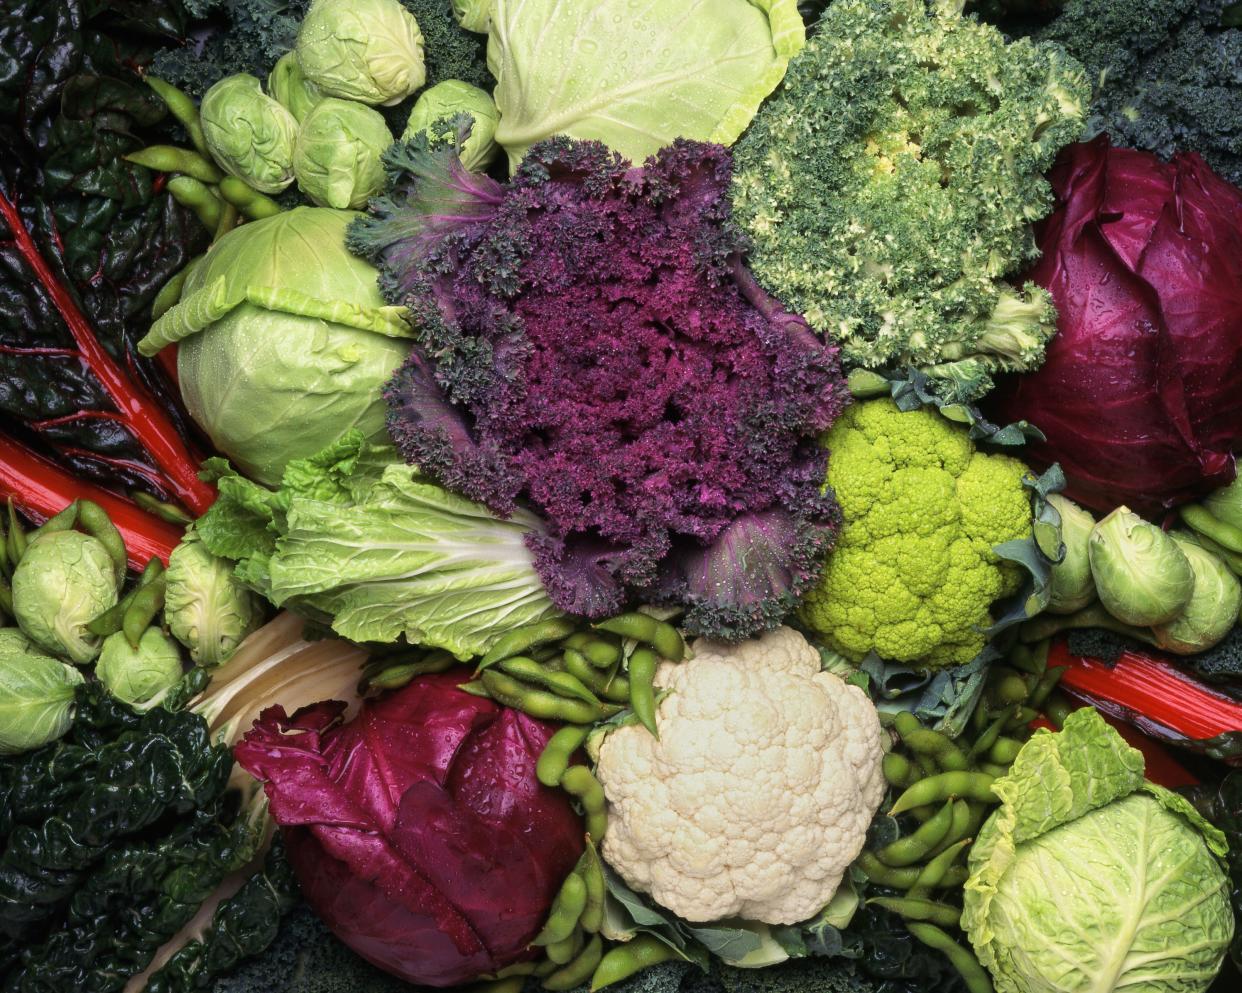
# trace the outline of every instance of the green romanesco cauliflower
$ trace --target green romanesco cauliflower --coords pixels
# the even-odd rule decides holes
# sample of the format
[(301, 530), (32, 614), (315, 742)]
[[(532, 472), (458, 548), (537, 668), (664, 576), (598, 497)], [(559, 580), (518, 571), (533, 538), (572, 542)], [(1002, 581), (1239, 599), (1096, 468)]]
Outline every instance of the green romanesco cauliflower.
[(996, 556), (994, 546), (1031, 535), (1031, 508), (1022, 480), (1027, 468), (1014, 458), (977, 451), (966, 430), (928, 407), (902, 413), (891, 399), (879, 399), (851, 406), (823, 439), (831, 454), (827, 482), (834, 490), (844, 515), (844, 526), (819, 584), (808, 594), (801, 608), (801, 620), (833, 649), (856, 662), (873, 650), (883, 658), (929, 668), (969, 662), (983, 648), (991, 603), (1018, 591), (1022, 581), (1021, 568)]
[(1038, 256), (1030, 225), (1051, 211), (1053, 197), (1044, 175), (1060, 148), (1081, 136), (1091, 89), (1081, 66), (1054, 43), (1007, 42), (996, 28), (962, 15), (962, 0), (836, 0), (803, 51), (791, 61), (783, 86), (764, 106), (735, 148), (734, 215), (752, 239), (751, 266), (760, 283), (822, 333), (835, 337), (849, 366), (867, 368), (920, 367), (937, 381), (942, 396), (953, 401), (975, 400), (992, 387), (992, 372), (1036, 369), (1055, 328), (1055, 312), (1047, 293), (1032, 284), (1013, 289), (1003, 281)]

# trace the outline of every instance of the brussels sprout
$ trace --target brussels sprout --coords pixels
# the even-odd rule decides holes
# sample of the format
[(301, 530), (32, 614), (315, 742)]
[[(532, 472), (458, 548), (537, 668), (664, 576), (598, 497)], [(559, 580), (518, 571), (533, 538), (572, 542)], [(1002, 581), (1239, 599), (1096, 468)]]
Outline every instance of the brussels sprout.
[(1147, 522), (1123, 506), (1109, 514), (1093, 528), (1089, 541), (1089, 556), (1092, 575), (1101, 601), (1107, 610), (1120, 621), (1139, 627), (1148, 627), (1172, 621), (1186, 606), (1194, 590), (1194, 574), (1186, 557), (1176, 542), (1155, 525)]
[(260, 626), (263, 621), (261, 603), (255, 595), (235, 580), (232, 563), (210, 554), (195, 531), (190, 531), (170, 556), (166, 573), (165, 620), (173, 636), (188, 649), (194, 662), (205, 667), (217, 666), (229, 658), (243, 639)]
[(494, 0), (451, 0), (454, 15), (460, 26), (465, 29), (473, 32), (486, 34), (489, 30), (491, 13), (494, 5)]
[(1218, 519), (1237, 528), (1242, 528), (1242, 477), (1238, 477), (1229, 485), (1215, 491), (1202, 501), (1204, 507)]
[(409, 353), (408, 330), (399, 308), (387, 307), (378, 290), (376, 269), (345, 249), (346, 230), (355, 213), (303, 206), (239, 226), (222, 237), (186, 280), (181, 301), (162, 316), (138, 347), (147, 356), (177, 340), (180, 388), (190, 414), (234, 465), (262, 484), (278, 485), (288, 461), (313, 456), (356, 427), (372, 442), (385, 439), (385, 405), (379, 390)]
[(1085, 607), (1095, 599), (1096, 593), (1091, 571), (1088, 548), (1090, 534), (1096, 522), (1090, 513), (1059, 494), (1050, 494), (1048, 500), (1061, 516), (1061, 537), (1066, 549), (1064, 559), (1052, 567), (1049, 587), (1050, 595), (1047, 611), (1058, 614), (1072, 614)]
[(130, 705), (141, 705), (176, 685), (183, 675), (180, 647), (157, 627), (150, 627), (142, 634), (137, 649), (131, 646), (124, 633), (118, 632), (105, 639), (94, 673), (113, 696)]
[(1238, 621), (1242, 600), (1242, 584), (1221, 559), (1202, 547), (1191, 536), (1173, 533), (1172, 537), (1188, 560), (1194, 576), (1193, 592), (1188, 603), (1181, 613), (1167, 623), (1152, 626), (1158, 647), (1180, 654), (1193, 654), (1211, 649), (1225, 637)]
[(290, 51), (278, 60), (268, 77), (267, 86), (269, 94), (290, 112), (297, 121), (301, 122), (313, 107), (324, 98), (324, 94), (312, 83), (306, 79), (297, 60), (295, 52)]
[[(469, 136), (460, 151), (461, 161), (468, 170), (477, 171), (485, 169), (495, 157), (499, 148), (494, 139), (499, 119), (499, 111), (490, 95), (480, 88), (459, 80), (446, 80), (428, 89), (419, 96), (412, 109), (402, 139), (407, 140), (420, 132), (428, 132), (433, 123), (462, 114), (468, 115), (473, 121)], [(453, 128), (445, 128), (443, 134), (428, 137), (452, 140)]]
[(413, 16), (396, 0), (315, 0), (303, 21), (297, 38), (296, 55), (304, 75), (326, 95), (372, 104), (393, 105), (416, 92), (425, 81), (422, 34)]
[[(12, 755), (37, 748), (61, 737), (71, 725), (75, 687), (85, 681), (77, 669), (44, 655), (15, 648), (15, 638), (12, 645), (0, 651), (0, 755)], [(13, 631), (13, 635), (20, 637), (20, 632)], [(14, 629), (4, 629), (3, 634)]]
[(298, 128), (297, 120), (281, 103), (265, 95), (258, 79), (248, 74), (238, 74), (223, 78), (208, 90), (202, 99), (200, 111), (203, 129), (208, 148), (222, 169), (263, 193), (280, 193), (293, 181), (292, 156)]
[(15, 569), (12, 579), (13, 614), (23, 633), (42, 649), (81, 665), (91, 662), (99, 653), (100, 639), (86, 631), (86, 624), (117, 603), (118, 589), (113, 561), (104, 545), (96, 539), (76, 531), (58, 531), (42, 534), (32, 541)]
[(0, 631), (0, 655), (25, 653), (31, 649), (31, 642), (18, 627), (2, 627)]
[(344, 209), (361, 207), (384, 187), (385, 177), (381, 156), (393, 140), (382, 116), (374, 109), (355, 102), (326, 97), (310, 111), (302, 123), (294, 153), (294, 169), (299, 188), (319, 206)]

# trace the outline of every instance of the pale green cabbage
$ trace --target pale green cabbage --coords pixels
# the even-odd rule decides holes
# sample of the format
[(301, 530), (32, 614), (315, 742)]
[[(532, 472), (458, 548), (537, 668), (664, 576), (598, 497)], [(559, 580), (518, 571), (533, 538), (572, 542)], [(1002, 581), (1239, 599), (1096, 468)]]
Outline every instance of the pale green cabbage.
[(263, 605), (257, 596), (234, 578), (232, 563), (211, 553), (201, 541), (196, 531), (190, 530), (170, 556), (166, 573), (165, 620), (173, 636), (189, 650), (192, 660), (200, 666), (215, 667), (228, 660), (246, 637), (260, 626), (263, 620)]
[(13, 755), (40, 747), (61, 737), (72, 723), (73, 705), (76, 687), (85, 681), (78, 670), (57, 660), (30, 650), (28, 641), (15, 629), (0, 629), (0, 712), (0, 755)]
[(100, 651), (100, 638), (87, 630), (87, 625), (96, 617), (116, 604), (118, 599), (117, 575), (114, 562), (103, 544), (93, 537), (76, 531), (67, 530), (44, 533), (32, 540), (14, 571), (12, 579), (12, 603), (14, 616), (22, 632), (41, 649), (80, 665), (93, 661)]
[(414, 17), (396, 0), (314, 0), (300, 27), (295, 52), (304, 76), (326, 95), (372, 104), (394, 105), (420, 89), (425, 81), (424, 40)]
[(1097, 523), (1091, 533), (1088, 544), (1091, 572), (1100, 601), (1110, 614), (1127, 624), (1140, 627), (1165, 623), (1176, 617), (1187, 605), (1194, 590), (1194, 575), (1183, 551), (1163, 530), (1121, 506)]
[(105, 639), (95, 670), (96, 676), (113, 696), (132, 706), (142, 705), (178, 684), (183, 674), (180, 650), (177, 644), (158, 627), (148, 627), (142, 634), (137, 648), (131, 646), (124, 632), (118, 632)]
[(491, 11), (495, 0), (451, 0), (453, 14), (462, 28), (473, 32), (486, 34), (489, 30)]
[(1184, 798), (1143, 780), (1144, 760), (1090, 707), (1070, 714), (1061, 733), (1037, 732), (1023, 748), (1008, 774), (992, 786), (1002, 804), (983, 826), (970, 853), (962, 923), (982, 964), (991, 972), (998, 993), (1203, 993), (1218, 973), (1234, 930), (1227, 877), (1220, 860), (1228, 848), (1220, 831), (1206, 822)]
[(356, 213), (319, 208), (302, 207), (238, 227), (219, 240), (186, 280), (180, 301), (157, 320), (138, 348), (148, 356), (177, 340), (180, 387), (189, 412), (221, 452), (258, 481), (276, 484), (290, 460), (308, 457), (356, 427), (372, 440), (386, 437), (381, 387), (408, 354), (410, 330), (397, 307), (386, 306), (378, 290), (376, 269), (344, 248), (345, 231)]
[(1089, 560), (1089, 538), (1096, 522), (1091, 514), (1060, 494), (1054, 492), (1046, 499), (1058, 511), (1061, 521), (1061, 539), (1066, 551), (1062, 561), (1053, 565), (1049, 585), (1049, 600), (1046, 610), (1058, 614), (1072, 614), (1084, 608), (1097, 598)]
[(557, 614), (538, 577), (524, 538), (542, 526), (536, 518), (521, 509), (502, 521), (481, 506), (422, 478), (388, 446), (370, 446), (355, 432), (315, 457), (290, 464), (280, 491), (273, 493), (234, 473), (218, 459), (208, 465), (219, 476), (220, 498), (197, 525), (204, 544), (216, 554), (237, 560), (236, 576), (276, 604), (325, 623), (344, 638), (360, 642), (394, 642), (404, 637), (410, 644), (442, 648), (464, 660), (483, 653), (507, 631)]
[(294, 52), (288, 52), (279, 59), (269, 74), (267, 82), (268, 93), (290, 112), (300, 123), (309, 112), (324, 96), (315, 85), (305, 78)]
[(1152, 631), (1158, 647), (1180, 654), (1191, 654), (1208, 650), (1224, 639), (1238, 621), (1242, 600), (1242, 584), (1221, 558), (1204, 548), (1192, 537), (1173, 532), (1170, 536), (1186, 557), (1194, 576), (1193, 591), (1189, 601), (1181, 613), (1167, 623), (1153, 626)]
[(324, 98), (303, 119), (295, 148), (293, 164), (299, 189), (320, 206), (344, 209), (361, 207), (384, 187), (385, 177), (381, 156), (392, 143), (392, 137), (382, 116), (372, 108), (352, 101)]
[(726, 0), (690, 4), (673, 0), (636, 4), (628, 0), (567, 4), (554, 0), (497, 0), (492, 4), (487, 62), (498, 82), (494, 95), (502, 117), (495, 136), (515, 166), (529, 146), (554, 135), (599, 140), (636, 164), (679, 137), (732, 145), (749, 123), (761, 103), (782, 80), (789, 60), (805, 44), (805, 28), (795, 0)]
[(296, 118), (278, 101), (264, 94), (259, 79), (247, 74), (238, 74), (221, 79), (205, 93), (201, 102), (201, 121), (205, 138), (213, 157), (222, 169), (263, 193), (279, 193), (293, 181), (292, 157), (298, 126)]

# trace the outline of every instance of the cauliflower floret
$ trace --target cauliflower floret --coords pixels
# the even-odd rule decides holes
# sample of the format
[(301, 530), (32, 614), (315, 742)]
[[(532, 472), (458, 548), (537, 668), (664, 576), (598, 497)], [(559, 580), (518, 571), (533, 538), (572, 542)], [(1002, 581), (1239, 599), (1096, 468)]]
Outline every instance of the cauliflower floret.
[(610, 733), (600, 746), (597, 773), (610, 807), (609, 829), (603, 840), (602, 854), (633, 889), (649, 893), (658, 903), (691, 922), (737, 917), (773, 924), (791, 924), (810, 918), (832, 899), (846, 869), (861, 851), (869, 824), (883, 796), (881, 728), (874, 706), (862, 691), (821, 670), (819, 654), (799, 633), (783, 626), (756, 639), (732, 645), (699, 638), (690, 661), (660, 666), (656, 683), (669, 691), (657, 709), (658, 740), (640, 725), (624, 726)]
[(823, 439), (831, 454), (827, 479), (842, 508), (845, 523), (819, 583), (809, 591), (800, 609), (801, 620), (838, 652), (857, 662), (873, 649), (884, 658), (930, 668), (967, 663), (983, 648), (991, 603), (1018, 590), (1022, 571), (993, 552), (995, 545), (1030, 537), (1030, 500), (1021, 480), (1027, 469), (1018, 459), (976, 451), (965, 428), (926, 408), (902, 413), (890, 398), (853, 405)]

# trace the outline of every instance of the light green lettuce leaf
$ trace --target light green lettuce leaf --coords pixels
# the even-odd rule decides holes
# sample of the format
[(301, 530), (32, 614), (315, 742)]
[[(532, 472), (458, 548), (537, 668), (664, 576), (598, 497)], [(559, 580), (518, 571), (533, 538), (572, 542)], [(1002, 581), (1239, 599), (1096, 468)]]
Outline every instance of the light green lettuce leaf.
[(762, 102), (781, 82), (790, 58), (805, 45), (805, 29), (794, 0), (598, 0), (592, 3), (563, 4), (556, 0), (496, 0), (492, 9), (487, 61), (498, 82), (494, 95), (501, 117), (495, 136), (515, 167), (530, 146), (555, 134), (601, 141), (636, 164), (679, 137), (731, 145), (747, 126)]

